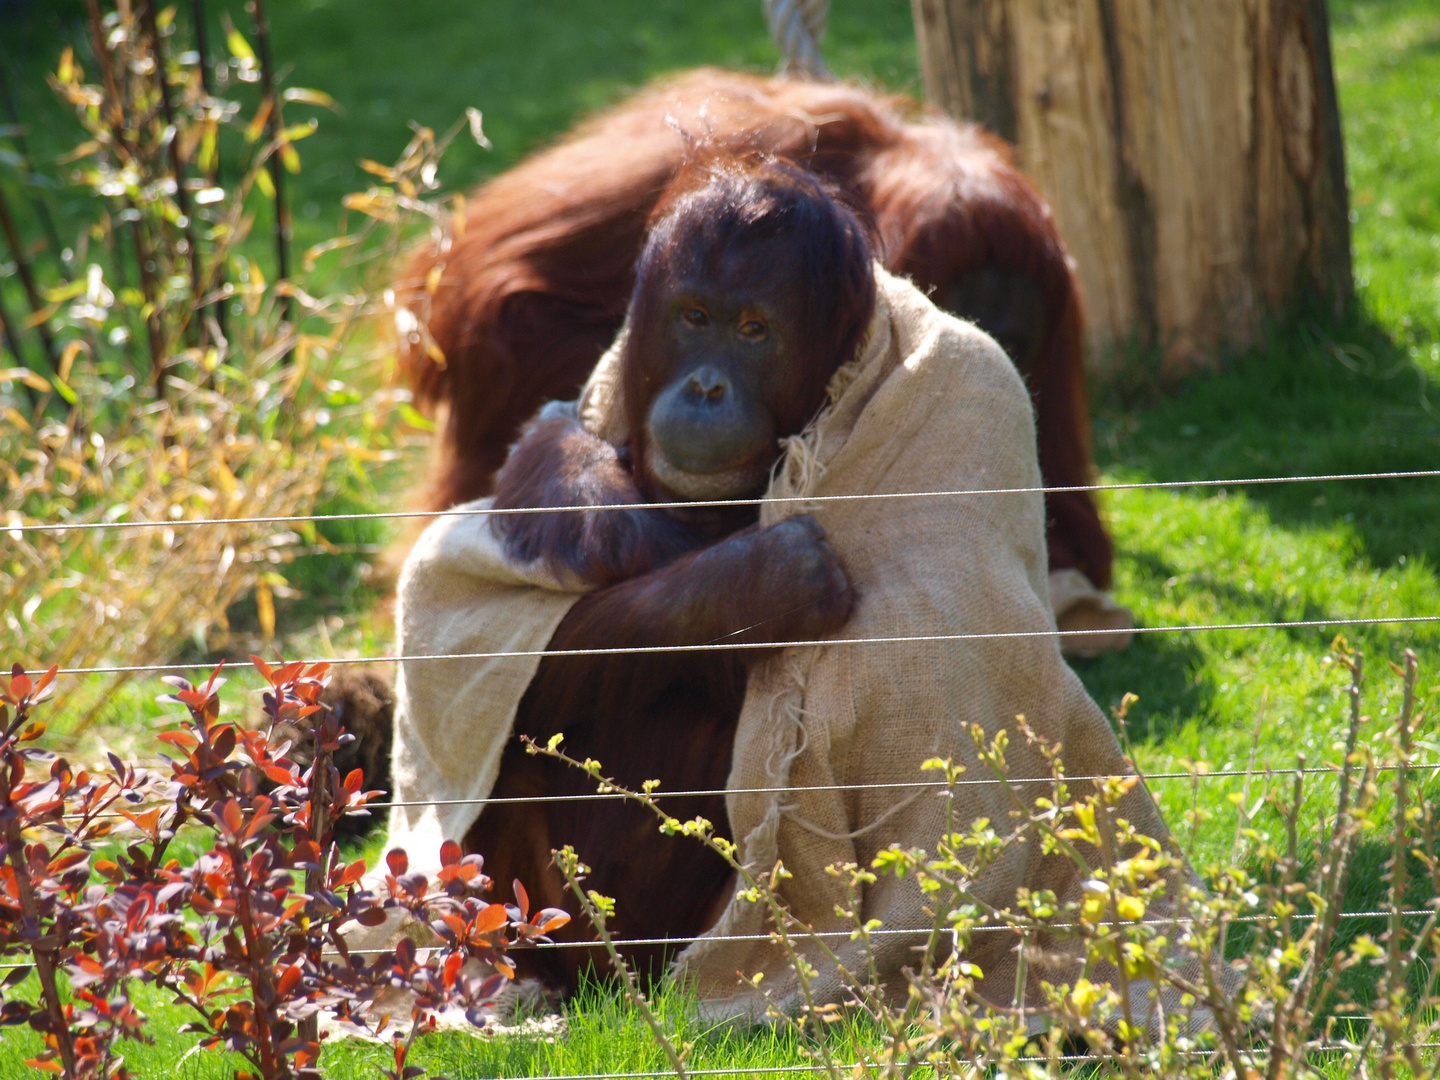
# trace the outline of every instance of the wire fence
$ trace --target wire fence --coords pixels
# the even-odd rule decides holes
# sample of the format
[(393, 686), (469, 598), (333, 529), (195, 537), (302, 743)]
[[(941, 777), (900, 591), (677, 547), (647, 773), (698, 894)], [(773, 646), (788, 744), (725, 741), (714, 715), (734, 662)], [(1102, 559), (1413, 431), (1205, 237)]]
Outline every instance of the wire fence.
[[(11, 513), (0, 529), (17, 540), (26, 533), (96, 532), (129, 529), (272, 526), (339, 521), (405, 520), (617, 510), (754, 506), (763, 500), (742, 499), (572, 507), (497, 508), (472, 504), (447, 510), (129, 521), (32, 522)], [(408, 655), (392, 654), (305, 661), (338, 665), (475, 661), (498, 659), (619, 656), (817, 646), (885, 646), (994, 639), (1083, 638), (1112, 630), (1048, 631), (995, 631), (774, 642), (713, 641), (693, 644), (615, 647), (577, 650), (538, 650)], [(1217, 489), (1298, 483), (1370, 482), (1440, 478), (1440, 469), (1204, 480), (810, 496), (762, 501), (808, 505), (881, 499), (901, 500), (1148, 490)], [(875, 783), (653, 791), (654, 799), (714, 798), (735, 795), (870, 790), (946, 791), (977, 786), (1054, 784), (1055, 776), (971, 778), (948, 783), (928, 780)], [(1134, 627), (1136, 635), (1233, 631), (1289, 631), (1370, 626), (1414, 626), (1440, 623), (1440, 614), (1428, 615), (1359, 615), (1289, 620), (1226, 622)], [(1338, 774), (1337, 766), (1256, 765), (1247, 768), (1197, 769), (1144, 774), (1147, 782), (1189, 781), (1194, 782)], [(375, 801), (371, 809), (464, 805), (584, 803), (634, 799), (627, 791), (603, 791), (469, 799)], [(701, 940), (781, 944), (781, 935), (773, 933), (614, 938), (610, 944), (621, 949), (680, 948)], [(214, 662), (176, 663), (61, 668), (58, 673), (71, 676), (127, 675), (212, 669)], [(696, 1076), (793, 1074), (817, 1072), (815, 1063), (753, 1067), (690, 1068), (686, 1073)], [(1421, 909), (1341, 911), (1333, 917), (1343, 922), (1432, 918), (1440, 899)], [(659, 1080), (674, 1073), (667, 1071), (567, 1075), (563, 1080)], [(606, 943), (597, 940), (539, 941), (526, 947), (544, 950), (605, 949)], [(376, 553), (379, 545), (310, 545), (302, 554)], [(1440, 762), (1374, 765), (1375, 772), (1440, 773)], [(874, 938), (924, 937), (933, 929), (877, 927), (867, 932)], [(855, 937), (853, 929), (789, 933), (791, 939), (845, 940)], [(1061, 1055), (1062, 1062), (1093, 1063), (1121, 1056), (1096, 1052)], [(1316, 1042), (1313, 1053), (1352, 1051), (1354, 1047), (1343, 1042)], [(980, 924), (968, 932), (1016, 934), (1015, 926)], [(1235, 916), (1234, 923), (1276, 924), (1276, 915)], [(1141, 920), (1142, 924), (1162, 927), (1193, 920), (1174, 918)], [(1109, 776), (1064, 776), (1066, 783), (1102, 781)], [(1320, 916), (1298, 912), (1288, 918), (1304, 923)], [(356, 949), (355, 954), (384, 954), (386, 949)], [(26, 964), (0, 964), (0, 969), (22, 969)], [(1436, 1048), (1440, 1043), (1418, 1043), (1415, 1048)], [(1362, 1022), (1369, 1018), (1358, 1015), (1343, 1020)], [(1042, 1063), (1052, 1058), (1021, 1059)]]
[(736, 499), (612, 504), (582, 506), (498, 508), (468, 504), (439, 511), (396, 511), (220, 518), (184, 518), (130, 521), (114, 520), (91, 522), (26, 522), (14, 511), (2, 529), (17, 536), (29, 532), (61, 532), (156, 528), (178, 529), (207, 526), (272, 525), (342, 521), (368, 521), (541, 514), (627, 510), (733, 508), (761, 505), (811, 504), (895, 499), (954, 498), (993, 495), (1088, 493), (1195, 488), (1222, 488), (1302, 483), (1438, 478), (1439, 469), (1204, 480), (1124, 482), (1107, 484), (956, 489), (914, 492), (885, 492)]
[[(859, 638), (838, 637), (792, 641), (712, 642), (689, 645), (638, 646), (558, 650), (526, 650), (433, 654), (395, 654), (360, 657), (330, 658), (302, 661), (308, 664), (353, 665), (384, 663), (414, 663), (535, 657), (546, 658), (613, 656), (748, 650), (805, 647), (822, 647), (1047, 638), (1077, 639), (1115, 634), (1113, 629), (1081, 630), (1048, 630), (1003, 631), (934, 635), (905, 635)], [(1440, 622), (1440, 615), (1418, 616), (1385, 616), (1284, 621), (1198, 624), (1132, 628), (1126, 632), (1140, 634), (1277, 629), (1335, 628), (1362, 626), (1431, 624)], [(214, 669), (215, 660), (160, 664), (57, 668), (57, 674), (70, 675), (129, 674)], [(31, 674), (43, 674), (45, 669), (34, 669)], [(747, 627), (735, 633), (744, 633), (753, 628)]]
[[(842, 941), (856, 939), (857, 930), (788, 930), (784, 936), (779, 933), (681, 935), (654, 937), (611, 937), (609, 944), (622, 949), (692, 945), (700, 941), (772, 944), (781, 945), (786, 938), (792, 941)], [(1339, 912), (1334, 917), (1340, 921), (1427, 918), (1437, 913), (1430, 909), (1405, 909), (1400, 911), (1378, 910)], [(541, 951), (604, 950), (607, 944), (601, 940), (529, 941), (516, 948)], [(1312, 922), (1321, 915), (1299, 912), (1283, 918), (1273, 914), (1235, 916), (1227, 921), (1240, 925), (1275, 924), (1283, 921)], [(865, 931), (870, 938), (927, 937), (933, 933), (933, 927), (893, 928), (877, 927)], [(1161, 928), (1194, 924), (1196, 919), (1184, 915), (1169, 918), (1129, 920), (1123, 926)], [(967, 933), (1019, 935), (1021, 928), (1007, 924), (980, 924), (967, 928)], [(353, 948), (346, 950), (352, 955), (389, 955), (394, 948)], [(1045, 924), (1046, 930), (1061, 931), (1081, 928), (1077, 923), (1054, 922)], [(0, 970), (16, 970), (32, 967), (25, 963), (0, 963)], [(1102, 929), (1115, 925), (1103, 919), (1085, 928)], [(439, 948), (438, 944), (419, 948)]]
[[(1050, 776), (960, 779), (949, 783), (937, 781), (903, 781), (880, 783), (817, 785), (793, 785), (782, 787), (745, 787), (675, 791), (656, 790), (650, 794), (653, 799), (697, 798), (749, 794), (782, 794), (844, 791), (929, 789), (941, 795), (953, 788), (976, 786), (1054, 784), (1058, 779)], [(557, 803), (624, 800), (634, 798), (628, 792), (607, 791), (590, 793), (445, 800), (399, 801), (376, 801), (366, 804), (370, 808), (414, 808), (435, 806)], [(1313, 775), (1337, 775), (1338, 766), (1298, 767), (1291, 765), (1259, 768), (1159, 772), (1143, 774), (1146, 782), (1177, 780), (1206, 781), (1224, 779)], [(1410, 764), (1381, 764), (1373, 767), (1378, 774), (1403, 769), (1413, 773), (1440, 772), (1440, 762)], [(1064, 783), (1100, 782), (1114, 778), (1108, 775), (1060, 776)]]

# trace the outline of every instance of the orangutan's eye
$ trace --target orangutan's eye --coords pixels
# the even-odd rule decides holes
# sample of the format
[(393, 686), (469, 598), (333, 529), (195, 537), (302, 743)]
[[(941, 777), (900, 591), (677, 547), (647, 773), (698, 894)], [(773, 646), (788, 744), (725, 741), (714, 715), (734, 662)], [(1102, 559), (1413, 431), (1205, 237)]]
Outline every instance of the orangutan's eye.
[(698, 329), (709, 325), (710, 320), (707, 312), (700, 307), (692, 306), (683, 311), (682, 318), (685, 323), (692, 328)]
[(765, 324), (757, 320), (747, 320), (740, 325), (738, 332), (741, 337), (748, 341), (754, 342), (764, 339), (767, 333), (767, 328)]

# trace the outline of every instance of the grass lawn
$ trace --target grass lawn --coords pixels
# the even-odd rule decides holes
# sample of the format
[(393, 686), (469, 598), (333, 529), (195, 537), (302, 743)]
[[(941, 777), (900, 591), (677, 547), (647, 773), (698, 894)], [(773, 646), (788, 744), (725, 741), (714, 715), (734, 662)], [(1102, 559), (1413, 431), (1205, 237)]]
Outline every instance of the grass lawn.
[[(1440, 226), (1440, 11), (1431, 0), (1331, 0), (1335, 55), (1347, 141), (1359, 305), (1346, 320), (1297, 318), (1275, 328), (1264, 345), (1176, 388), (1157, 388), (1132, 371), (1095, 389), (1097, 455), (1105, 481), (1172, 480), (1434, 468), (1440, 460)], [(405, 119), (445, 127), (470, 104), (482, 108), (494, 152), (459, 146), (447, 165), (456, 186), (508, 166), (592, 109), (659, 73), (699, 62), (765, 69), (774, 61), (757, 0), (532, 0), (528, 2), (290, 0), (273, 6), (277, 54), (294, 67), (293, 82), (332, 93), (342, 110), (300, 147), (307, 159), (296, 200), (299, 245), (329, 233), (340, 194), (363, 184), (355, 159), (391, 160), (406, 138)], [(1105, 503), (1119, 550), (1116, 593), (1148, 626), (1440, 613), (1440, 480), (1409, 481), (1113, 493)], [(1136, 692), (1128, 730), (1143, 768), (1169, 772), (1188, 760), (1241, 769), (1251, 759), (1284, 769), (1302, 752), (1312, 765), (1334, 760), (1347, 706), (1342, 677), (1323, 662), (1334, 630), (1145, 634), (1124, 654), (1076, 665), (1102, 707)], [(571, 1009), (569, 1033), (557, 1041), (435, 1039), (423, 1063), (450, 1076), (645, 1070), (662, 1062), (638, 1018), (603, 997)], [(917, 88), (907, 0), (836, 3), (827, 53), (839, 72), (901, 90)], [(74, 143), (39, 78), (82, 9), (74, 0), (36, 7), (6, 43), (20, 46), (18, 90), (38, 154), (53, 156)], [(1409, 645), (1420, 654), (1424, 694), (1440, 696), (1440, 625), (1348, 629), (1345, 636), (1368, 655), (1370, 715), (1392, 714), (1399, 686), (1386, 667)], [(284, 648), (292, 655), (385, 649), (386, 625), (368, 614), (369, 595), (345, 582), (316, 630), (298, 624), (308, 609), (296, 609)], [(798, 1060), (796, 1049), (771, 1035), (701, 1037), (696, 1065), (764, 1066)], [(1212, 781), (1200, 786), (1202, 805), (1215, 813), (1194, 830), (1194, 857), (1201, 868), (1227, 859), (1235, 827), (1229, 795), (1240, 782)], [(131, 1055), (140, 1075), (221, 1076), (231, 1068), (220, 1056), (186, 1054), (190, 1036), (173, 1036)], [(327, 1052), (328, 1076), (374, 1076), (371, 1050), (349, 1045)], [(29, 1036), (9, 1029), (0, 1045), (0, 1077), (22, 1076)], [(1350, 909), (1372, 905), (1381, 883), (1365, 864), (1354, 874)], [(1177, 823), (1191, 796), (1185, 782), (1157, 782), (1156, 792)], [(125, 727), (102, 729), (109, 741), (126, 742)], [(150, 688), (124, 701), (137, 710)], [(1379, 868), (1379, 847), (1363, 857)]]

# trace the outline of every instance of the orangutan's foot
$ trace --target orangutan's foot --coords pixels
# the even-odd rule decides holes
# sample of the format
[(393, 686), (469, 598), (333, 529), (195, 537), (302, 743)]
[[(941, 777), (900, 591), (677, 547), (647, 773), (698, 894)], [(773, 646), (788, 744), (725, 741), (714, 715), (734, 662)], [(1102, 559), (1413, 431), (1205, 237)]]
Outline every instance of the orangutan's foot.
[(1097, 587), (1077, 568), (1052, 571), (1049, 576), (1049, 591), (1058, 631), (1090, 631), (1083, 634), (1061, 636), (1061, 652), (1068, 657), (1087, 658), (1126, 649), (1132, 640), (1133, 614)]

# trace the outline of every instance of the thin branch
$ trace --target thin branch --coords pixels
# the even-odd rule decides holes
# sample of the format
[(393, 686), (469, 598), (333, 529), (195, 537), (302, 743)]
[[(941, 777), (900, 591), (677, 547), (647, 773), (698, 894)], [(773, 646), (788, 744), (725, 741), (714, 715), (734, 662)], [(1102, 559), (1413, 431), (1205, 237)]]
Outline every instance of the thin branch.
[[(273, 148), (268, 163), (270, 177), (274, 190), (274, 234), (277, 257), (277, 281), (288, 281), (290, 276), (289, 247), (292, 225), (284, 187), (284, 168), (280, 152), (283, 129), (280, 102), (276, 93), (268, 24), (264, 0), (249, 0), (249, 7), (253, 17), (256, 35), (263, 97), (269, 106), (266, 122), (268, 139)], [(284, 319), (293, 329), (295, 322), (295, 304), (293, 296), (286, 296), (283, 301)], [(288, 366), (290, 354), (287, 350), (284, 363)]]
[[(215, 89), (211, 65), (206, 14), (203, 0), (192, 0), (192, 18), (201, 83), (208, 109), (215, 96)], [(206, 178), (207, 185), (213, 188), (219, 186), (221, 175), (221, 155), (217, 130), (214, 151)], [(226, 320), (225, 301), (220, 299), (204, 308), (214, 317), (220, 339), (226, 337)], [(223, 290), (225, 283), (225, 269), (223, 260), (218, 259), (211, 269), (215, 290)]]
[(155, 0), (146, 0), (141, 11), (141, 19), (155, 65), (156, 80), (171, 170), (175, 185), (175, 199), (182, 226), (190, 277), (192, 301), (184, 329), (192, 342), (204, 345), (205, 329), (197, 307), (205, 291), (201, 260), (187, 188), (187, 172), (180, 150), (180, 134), (175, 119), (165, 52), (155, 13)]
[[(29, 176), (35, 176), (34, 160), (20, 116), (12, 87), (8, 60), (0, 57), (0, 94), (4, 99), (6, 111), (15, 130), (10, 137), (20, 155), (23, 167)], [(67, 260), (65, 256), (67, 249), (61, 240), (47, 201), (37, 193), (32, 185), (27, 190), (27, 200), (40, 224), (53, 253), (68, 270), (73, 260), (73, 255)]]
[(41, 341), (52, 370), (59, 372), (59, 357), (44, 317), (45, 305), (36, 284), (23, 242), (11, 213), (8, 202), (2, 189), (0, 189), (0, 229), (4, 234), (30, 307), (35, 317), (34, 327)]

